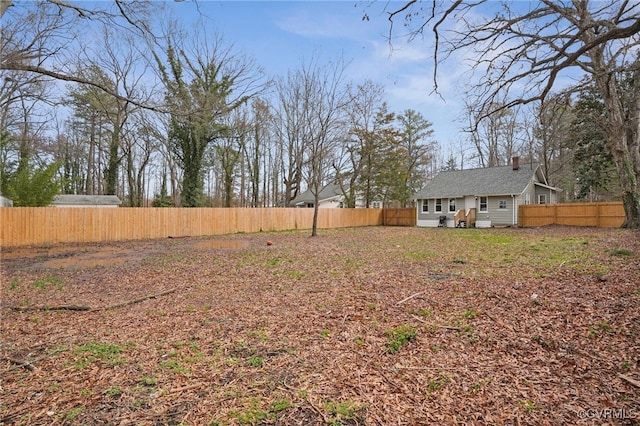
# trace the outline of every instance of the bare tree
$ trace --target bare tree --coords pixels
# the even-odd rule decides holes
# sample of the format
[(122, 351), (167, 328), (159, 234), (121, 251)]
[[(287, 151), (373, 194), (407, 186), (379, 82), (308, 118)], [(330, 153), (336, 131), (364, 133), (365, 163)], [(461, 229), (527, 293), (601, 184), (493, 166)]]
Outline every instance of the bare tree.
[[(271, 133), (270, 122), (272, 122), (270, 115), (269, 106), (264, 100), (256, 99), (251, 106), (252, 118), (250, 134), (247, 137), (243, 145), (243, 149), (247, 172), (246, 173), (249, 181), (247, 192), (248, 205), (252, 207), (260, 207), (261, 181), (261, 170), (263, 170), (263, 160), (266, 160), (268, 152), (268, 145), (271, 139)], [(262, 197), (262, 206), (265, 206), (267, 194), (266, 188), (263, 184)]]
[(533, 131), (529, 152), (537, 154), (538, 161), (541, 163), (543, 172), (547, 181), (561, 186), (564, 190), (561, 196), (567, 199), (572, 199), (574, 178), (570, 168), (573, 157), (571, 147), (568, 143), (571, 120), (574, 116), (569, 93), (549, 98), (538, 112), (538, 123), (530, 125)]
[(0, 34), (0, 44), (2, 51), (0, 58), (0, 70), (13, 73), (18, 72), (32, 76), (45, 77), (57, 80), (86, 84), (140, 107), (154, 109), (155, 105), (133, 98), (127, 98), (125, 94), (114, 91), (113, 87), (79, 74), (74, 66), (78, 50), (84, 49), (93, 39), (84, 36), (89, 28), (101, 23), (120, 34), (126, 33), (141, 40), (154, 40), (150, 22), (164, 6), (159, 2), (147, 2), (116, 0), (112, 2), (98, 2), (82, 3), (57, 0), (40, 0), (36, 2), (14, 2), (10, 0), (1, 0), (0, 5), (0, 18), (2, 18), (2, 30)]
[(380, 130), (377, 126), (380, 122), (378, 112), (387, 110), (383, 100), (384, 90), (382, 86), (368, 80), (350, 89), (349, 97), (349, 107), (346, 112), (350, 128), (348, 138), (339, 146), (341, 150), (334, 165), (337, 181), (340, 186), (345, 198), (347, 207), (356, 208), (356, 197), (359, 192), (365, 195), (365, 206), (369, 207), (370, 192), (368, 186), (359, 184), (368, 171), (367, 162), (373, 153), (374, 133)]
[(317, 227), (320, 191), (326, 186), (334, 162), (336, 149), (346, 133), (346, 121), (343, 114), (347, 98), (343, 80), (345, 66), (341, 60), (321, 67), (313, 61), (303, 67), (301, 71), (303, 87), (303, 107), (302, 111), (306, 151), (305, 152), (305, 170), (306, 180), (309, 190), (314, 196), (314, 211), (312, 227), (312, 236), (317, 236)]
[(304, 93), (305, 85), (303, 73), (299, 70), (288, 72), (287, 77), (279, 79), (275, 82), (275, 88), (277, 95), (277, 103), (272, 114), (274, 122), (274, 129), (280, 144), (279, 151), (281, 155), (280, 170), (284, 187), (283, 206), (288, 207), (291, 200), (296, 197), (301, 188), (305, 145), (306, 140), (303, 111), (305, 107), (304, 102)]
[[(637, 48), (640, 44), (640, 3), (623, 0), (592, 1), (586, 0), (563, 1), (543, 0), (534, 3), (504, 2), (500, 4), (492, 3), (498, 9), (493, 17), (485, 19), (479, 18), (487, 1), (456, 0), (452, 3), (431, 0), (429, 8), (421, 9), (417, 0), (412, 0), (389, 13), (392, 33), (397, 20), (404, 20), (404, 24), (411, 29), (413, 38), (430, 28), (435, 36), (435, 51), (434, 88), (438, 89), (438, 66), (455, 52), (464, 52), (474, 59), (473, 70), (480, 75), (470, 95), (477, 99), (478, 110), (485, 110), (487, 115), (516, 106), (536, 102), (544, 103), (573, 67), (592, 77), (604, 102), (608, 121), (607, 130), (608, 148), (614, 157), (621, 186), (626, 217), (623, 227), (640, 228), (640, 63), (637, 59)], [(630, 115), (625, 111), (616, 75), (622, 68), (636, 74), (636, 84), (633, 91), (636, 105)], [(510, 94), (507, 102), (496, 102), (506, 93)]]

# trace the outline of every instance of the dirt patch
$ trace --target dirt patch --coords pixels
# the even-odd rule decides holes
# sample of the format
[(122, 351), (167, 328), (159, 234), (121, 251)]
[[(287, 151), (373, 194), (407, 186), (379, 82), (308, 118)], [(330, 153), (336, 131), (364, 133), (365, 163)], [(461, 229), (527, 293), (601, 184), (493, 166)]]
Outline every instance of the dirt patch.
[(0, 424), (221, 424), (289, 425), (522, 424), (639, 424), (640, 394), (636, 383), (640, 380), (640, 234), (632, 231), (555, 227), (536, 229), (437, 229), (372, 227), (325, 231), (313, 239), (305, 232), (293, 232), (35, 248), (3, 251), (0, 266), (2, 281), (2, 309), (0, 363), (3, 397), (0, 407)]
[(201, 241), (195, 244), (195, 247), (202, 249), (221, 249), (225, 250), (238, 249), (243, 249), (249, 247), (249, 242), (241, 240), (212, 240), (208, 241)]
[(36, 265), (37, 267), (54, 268), (78, 269), (111, 266), (120, 266), (138, 256), (136, 251), (129, 249), (129, 250), (110, 247), (104, 247), (101, 251), (92, 253), (71, 254), (63, 257), (44, 261)]

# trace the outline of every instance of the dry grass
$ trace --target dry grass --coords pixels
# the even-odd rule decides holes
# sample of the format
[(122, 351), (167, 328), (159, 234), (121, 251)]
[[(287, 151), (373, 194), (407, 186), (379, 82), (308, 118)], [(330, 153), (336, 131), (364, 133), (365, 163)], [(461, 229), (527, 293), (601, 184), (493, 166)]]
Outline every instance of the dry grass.
[[(201, 425), (254, 424), (306, 425), (519, 424), (594, 424), (632, 424), (638, 424), (640, 392), (628, 379), (640, 379), (640, 235), (633, 231), (562, 228), (483, 230), (372, 227), (324, 231), (316, 239), (303, 232), (244, 234), (224, 237), (17, 249), (2, 251), (2, 323), (0, 424), (178, 424)], [(85, 307), (90, 310), (41, 310), (41, 308)]]

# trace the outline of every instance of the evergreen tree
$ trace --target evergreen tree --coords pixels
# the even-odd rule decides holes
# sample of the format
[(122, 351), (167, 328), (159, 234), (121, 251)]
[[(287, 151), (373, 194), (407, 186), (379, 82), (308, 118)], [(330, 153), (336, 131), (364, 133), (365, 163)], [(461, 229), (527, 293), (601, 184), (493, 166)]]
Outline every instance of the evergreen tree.
[(575, 117), (571, 124), (570, 136), (574, 143), (574, 155), (572, 163), (577, 183), (576, 198), (594, 201), (600, 200), (617, 180), (615, 165), (613, 157), (607, 147), (607, 137), (603, 127), (606, 123), (606, 111), (602, 101), (592, 86), (580, 92), (579, 98), (574, 109)]
[(58, 194), (62, 186), (57, 174), (61, 164), (56, 162), (51, 164), (36, 168), (26, 161), (23, 161), (17, 171), (8, 178), (6, 195), (13, 200), (14, 207), (37, 207), (50, 205), (56, 194)]

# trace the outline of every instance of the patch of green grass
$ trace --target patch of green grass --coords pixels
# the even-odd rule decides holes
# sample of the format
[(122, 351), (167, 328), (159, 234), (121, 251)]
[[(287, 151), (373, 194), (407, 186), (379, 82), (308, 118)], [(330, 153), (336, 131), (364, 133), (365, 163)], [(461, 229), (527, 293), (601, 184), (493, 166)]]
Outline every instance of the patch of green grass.
[(421, 309), (415, 313), (418, 315), (426, 318), (431, 316), (433, 313), (433, 309)]
[(459, 327), (459, 329), (458, 333), (463, 334), (471, 338), (473, 338), (473, 328), (472, 326), (468, 324), (464, 324)]
[(300, 280), (304, 278), (305, 277), (305, 273), (297, 271), (287, 271), (286, 274), (288, 277), (293, 279)]
[(10, 284), (9, 289), (12, 290), (16, 290), (20, 285), (21, 281), (19, 277), (12, 277), (10, 281)]
[(324, 404), (325, 410), (330, 413), (331, 417), (328, 419), (328, 423), (335, 426), (342, 425), (342, 421), (354, 420), (356, 421), (360, 419), (360, 413), (364, 407), (350, 400), (345, 400), (347, 401), (337, 402), (331, 401)]
[(82, 355), (81, 359), (77, 360), (75, 364), (76, 368), (80, 369), (84, 368), (93, 362), (98, 361), (111, 366), (120, 365), (124, 363), (125, 359), (121, 357), (122, 349), (117, 345), (106, 343), (91, 342), (84, 345), (74, 351), (74, 355)]
[(540, 408), (535, 402), (528, 400), (522, 400), (521, 399), (520, 404), (523, 408), (526, 414), (527, 413), (528, 414)]
[(160, 368), (165, 369), (169, 369), (175, 373), (179, 374), (183, 374), (187, 376), (190, 374), (190, 369), (180, 364), (179, 360), (175, 359), (173, 359), (166, 362), (160, 364)]
[(142, 377), (140, 381), (144, 386), (153, 386), (157, 385), (157, 378), (150, 376), (145, 375), (145, 376)]
[(436, 353), (440, 351), (441, 350), (446, 348), (446, 345), (442, 344), (435, 344), (430, 346), (430, 350), (434, 353)]
[(268, 340), (268, 335), (265, 329), (261, 328), (261, 329), (247, 331), (247, 335), (253, 337), (254, 337), (263, 342)]
[(252, 367), (261, 367), (264, 363), (264, 358), (260, 356), (254, 355), (255, 356), (251, 356), (247, 361), (247, 364)]
[(266, 260), (265, 263), (268, 266), (276, 266), (281, 263), (282, 259), (280, 256), (277, 256)]
[(330, 330), (326, 329), (323, 329), (320, 334), (321, 338), (323, 339), (327, 339), (330, 335)]
[(469, 309), (463, 313), (463, 318), (466, 319), (475, 319), (478, 313), (478, 312), (472, 309)]
[(123, 393), (123, 391), (117, 386), (112, 386), (112, 387), (105, 391), (105, 394), (113, 398), (117, 398), (121, 396)]
[(427, 389), (429, 393), (431, 393), (439, 390), (445, 387), (446, 384), (450, 381), (449, 377), (442, 373), (436, 378), (431, 380), (427, 383)]
[(51, 274), (47, 274), (41, 278), (34, 281), (33, 285), (39, 290), (44, 291), (50, 287), (54, 286), (61, 290), (63, 282), (62, 278), (56, 276)]
[(469, 390), (469, 393), (474, 394), (478, 393), (490, 383), (491, 383), (492, 379), (490, 376), (488, 379), (480, 380), (482, 381), (472, 383)]
[(353, 271), (361, 269), (365, 264), (365, 262), (361, 259), (355, 259), (348, 257), (341, 258), (344, 262), (346, 268)]
[(292, 403), (287, 399), (276, 399), (270, 404), (264, 404), (258, 398), (253, 398), (246, 403), (242, 410), (235, 410), (230, 413), (233, 419), (240, 424), (249, 424), (253, 425), (262, 423), (262, 422), (274, 420), (279, 412), (283, 411), (291, 407)]
[(610, 251), (609, 254), (613, 256), (617, 256), (622, 257), (631, 256), (635, 255), (633, 251), (629, 249), (622, 248), (620, 249), (615, 249)]
[(615, 330), (609, 325), (608, 321), (602, 321), (589, 328), (588, 333), (591, 336), (596, 336), (601, 334), (602, 333), (614, 334)]
[(385, 333), (388, 337), (388, 341), (386, 345), (387, 351), (389, 354), (393, 354), (397, 352), (405, 345), (416, 338), (417, 332), (415, 328), (407, 325), (401, 325), (390, 330)]
[(63, 416), (64, 420), (71, 421), (75, 420), (84, 410), (85, 408), (82, 406), (80, 406), (67, 411)]

